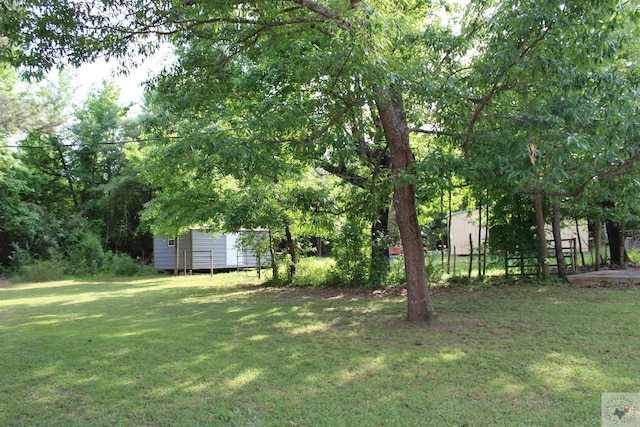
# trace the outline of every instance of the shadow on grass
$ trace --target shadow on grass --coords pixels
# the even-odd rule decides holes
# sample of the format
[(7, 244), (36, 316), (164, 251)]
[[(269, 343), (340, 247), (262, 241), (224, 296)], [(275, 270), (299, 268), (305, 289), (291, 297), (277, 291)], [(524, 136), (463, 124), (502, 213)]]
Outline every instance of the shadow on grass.
[[(35, 424), (66, 425), (409, 425), (586, 425), (598, 423), (601, 391), (634, 391), (640, 384), (627, 370), (638, 363), (638, 315), (630, 311), (637, 300), (617, 301), (608, 294), (595, 298), (583, 290), (522, 288), (439, 295), (433, 299), (441, 317), (435, 325), (421, 329), (404, 323), (404, 298), (308, 297), (310, 293), (266, 288), (251, 284), (212, 285), (186, 278), (143, 282), (73, 285), (15, 290), (21, 294), (14, 305), (0, 305), (0, 340), (9, 373), (3, 377), (0, 419), (3, 425)], [(610, 311), (614, 306), (626, 314), (620, 318)], [(32, 306), (22, 299), (39, 301)]]

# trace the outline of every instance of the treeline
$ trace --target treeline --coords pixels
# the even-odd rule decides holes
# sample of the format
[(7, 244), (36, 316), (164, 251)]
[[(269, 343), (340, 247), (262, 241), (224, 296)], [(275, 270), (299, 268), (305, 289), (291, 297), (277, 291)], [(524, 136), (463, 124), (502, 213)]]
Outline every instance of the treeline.
[(118, 88), (111, 82), (104, 82), (102, 87), (93, 88), (79, 106), (74, 105), (72, 78), (67, 74), (61, 74), (58, 82), (47, 81), (19, 91), (16, 71), (4, 66), (0, 78), (6, 108), (3, 112), (2, 138), (9, 147), (0, 149), (0, 184), (3, 196), (0, 208), (0, 267), (6, 272), (19, 272), (36, 261), (51, 261), (47, 266), (52, 276), (58, 270), (74, 274), (93, 274), (116, 269), (122, 274), (135, 272), (134, 263), (145, 264), (151, 259), (152, 242), (148, 227), (141, 227), (140, 211), (152, 195), (150, 186), (142, 183), (126, 155), (128, 149), (138, 149), (136, 145), (126, 146), (139, 136), (138, 121), (127, 116), (128, 107), (120, 105)]

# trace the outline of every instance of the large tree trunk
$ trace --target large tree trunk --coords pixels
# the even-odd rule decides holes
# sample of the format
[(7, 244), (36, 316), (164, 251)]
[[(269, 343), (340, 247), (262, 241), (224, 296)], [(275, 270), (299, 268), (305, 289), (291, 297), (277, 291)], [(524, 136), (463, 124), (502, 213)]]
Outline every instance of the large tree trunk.
[(562, 246), (561, 225), (561, 214), (559, 201), (554, 197), (552, 211), (552, 226), (554, 241), (555, 253), (558, 269), (558, 277), (561, 279), (566, 280), (567, 276), (566, 265)]
[(409, 129), (407, 125), (402, 99), (399, 94), (392, 94), (388, 91), (382, 91), (382, 100), (377, 102), (377, 107), (383, 127), (386, 139), (390, 149), (395, 184), (394, 191), (394, 203), (400, 235), (403, 244), (407, 287), (408, 307), (407, 320), (412, 323), (423, 324), (430, 323), (436, 316), (430, 300), (427, 282), (422, 237), (417, 217), (415, 185), (409, 183), (404, 175), (409, 172), (414, 159), (409, 142)]
[(536, 218), (536, 228), (540, 259), (540, 265), (542, 278), (546, 279), (550, 277), (548, 261), (548, 253), (544, 227), (545, 227), (543, 200), (543, 195), (541, 191), (534, 194), (534, 203)]
[(624, 234), (623, 227), (618, 223), (614, 223), (613, 221), (607, 220), (605, 223), (611, 255), (611, 263), (621, 267), (625, 265), (626, 257), (625, 259), (624, 238)]
[[(605, 222), (606, 231), (611, 255), (611, 264), (617, 265), (623, 267), (628, 260), (624, 246), (624, 222), (615, 222), (608, 218)], [(605, 209), (609, 209), (613, 210), (615, 207), (615, 202), (611, 201), (606, 201), (601, 204)]]

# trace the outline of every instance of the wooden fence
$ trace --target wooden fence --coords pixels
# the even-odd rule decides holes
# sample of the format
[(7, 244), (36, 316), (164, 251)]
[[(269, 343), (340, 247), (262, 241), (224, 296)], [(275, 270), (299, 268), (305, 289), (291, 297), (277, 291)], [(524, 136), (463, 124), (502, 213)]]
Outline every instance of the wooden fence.
[[(526, 255), (518, 252), (512, 253), (508, 252), (505, 256), (505, 275), (533, 276), (539, 276), (540, 272), (540, 265), (538, 256), (532, 255)], [(570, 239), (563, 239), (561, 242), (567, 272), (576, 273), (577, 247), (577, 243), (575, 238)], [(547, 241), (547, 247), (549, 258), (548, 260), (550, 269), (558, 266), (555, 254), (555, 245), (553, 241)]]

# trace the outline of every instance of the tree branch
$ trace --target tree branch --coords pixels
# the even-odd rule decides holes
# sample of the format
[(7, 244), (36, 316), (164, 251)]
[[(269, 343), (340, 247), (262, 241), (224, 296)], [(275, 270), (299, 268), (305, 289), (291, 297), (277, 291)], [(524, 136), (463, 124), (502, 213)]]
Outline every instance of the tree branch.
[(344, 30), (349, 30), (349, 24), (343, 21), (339, 14), (325, 6), (310, 0), (289, 0), (292, 2), (306, 9), (322, 16), (325, 22), (331, 22), (335, 23), (338, 27)]
[(548, 191), (541, 188), (542, 187), (518, 189), (519, 193), (531, 195), (538, 194), (542, 194), (547, 196), (562, 197), (578, 197), (583, 193), (589, 183), (595, 180), (606, 179), (613, 178), (622, 174), (640, 158), (640, 149), (635, 154), (612, 169), (596, 173), (587, 178), (575, 191)]
[[(464, 143), (464, 154), (466, 159), (469, 155), (469, 149), (474, 127), (484, 109), (492, 99), (495, 94), (510, 88), (515, 84), (508, 84), (500, 85), (500, 82), (510, 69), (511, 70), (519, 61), (514, 60), (505, 67), (498, 75), (496, 80), (487, 94), (475, 103), (477, 104), (470, 122), (467, 129), (467, 134)], [(522, 59), (544, 39), (551, 29), (554, 23), (550, 23), (530, 44), (523, 49), (518, 56), (519, 59)], [(520, 44), (518, 48), (522, 47), (524, 44)]]
[(459, 134), (455, 134), (450, 132), (435, 130), (424, 129), (419, 127), (413, 127), (408, 130), (412, 133), (419, 133), (437, 136), (442, 136), (457, 137), (462, 136)]

